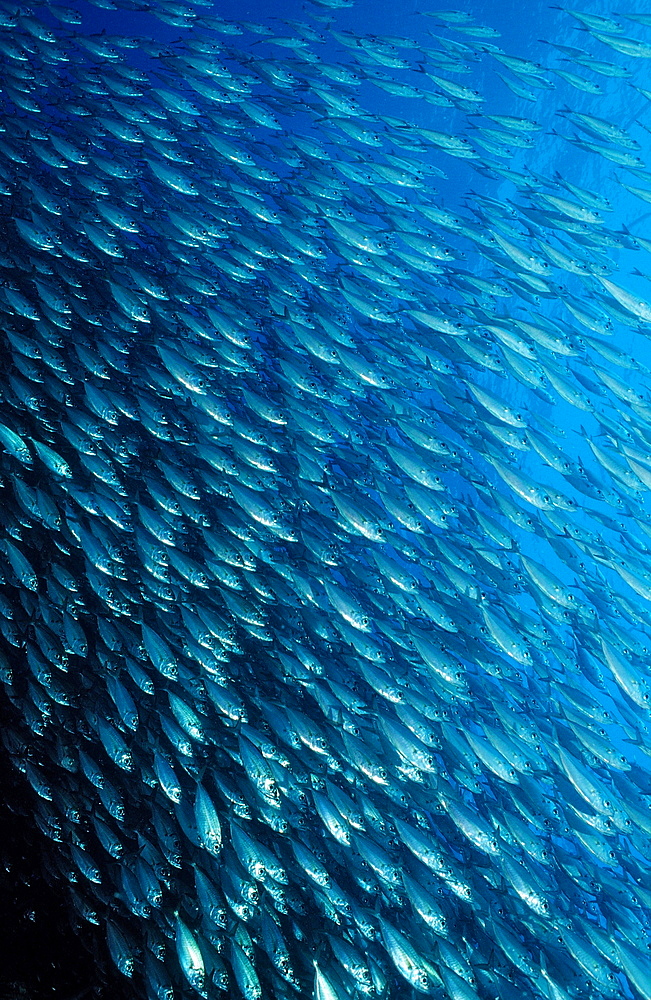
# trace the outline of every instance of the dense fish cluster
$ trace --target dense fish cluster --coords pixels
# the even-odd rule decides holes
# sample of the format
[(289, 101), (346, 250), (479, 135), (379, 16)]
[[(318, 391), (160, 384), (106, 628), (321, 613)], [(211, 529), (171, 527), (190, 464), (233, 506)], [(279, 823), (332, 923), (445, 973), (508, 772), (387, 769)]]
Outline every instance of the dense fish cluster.
[[(640, 69), (651, 56), (651, 15), (553, 14), (574, 44), (547, 43), (544, 65), (503, 47), (497, 31), (462, 11), (430, 11), (405, 19), (421, 41), (357, 29), (346, 0), (311, 0), (301, 20), (233, 21), (193, 0), (95, 0), (96, 8), (125, 13), (125, 33), (87, 31), (89, 8), (1, 2), (1, 342), (2, 681), (15, 723), (2, 734), (6, 755), (24, 778), (35, 825), (48, 840), (49, 869), (83, 921), (98, 925), (118, 969), (150, 1000), (186, 996), (332, 1000), (429, 995), (454, 1000), (651, 998), (650, 612), (651, 308), (641, 285), (651, 242), (630, 230), (651, 199), (640, 117), (651, 99)], [(129, 14), (151, 19), (151, 40), (128, 36)], [(631, 121), (604, 115), (605, 95), (618, 95)]]

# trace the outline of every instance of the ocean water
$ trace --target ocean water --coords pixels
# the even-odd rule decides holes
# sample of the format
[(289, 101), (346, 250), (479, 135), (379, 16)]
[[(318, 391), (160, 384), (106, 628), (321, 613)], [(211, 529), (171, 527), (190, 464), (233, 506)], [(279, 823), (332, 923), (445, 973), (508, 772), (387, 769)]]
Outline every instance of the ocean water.
[[(473, 2), (458, 8), (333, 0), (259, 4), (121, 0), (26, 6), (0, 2), (0, 302), (2, 347), (0, 395), (0, 650), (5, 829), (3, 884), (13, 928), (8, 948), (24, 957), (1, 981), (8, 995), (265, 998), (431, 997), (453, 1000), (651, 998), (650, 618), (651, 360), (650, 16), (643, 11)], [(49, 937), (54, 921), (72, 933), (56, 948)], [(69, 950), (73, 974), (52, 956)]]

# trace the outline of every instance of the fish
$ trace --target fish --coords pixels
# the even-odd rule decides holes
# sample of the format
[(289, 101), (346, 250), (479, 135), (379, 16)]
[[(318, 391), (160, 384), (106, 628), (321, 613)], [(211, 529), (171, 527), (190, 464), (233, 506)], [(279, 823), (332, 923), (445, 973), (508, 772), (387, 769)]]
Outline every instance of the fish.
[(270, 998), (427, 995), (464, 1000), (531, 995), (647, 998), (650, 676), (648, 668), (651, 398), (643, 202), (649, 201), (643, 137), (645, 17), (552, 7), (541, 14), (545, 43), (518, 51), (516, 32), (475, 20), (476, 8), (414, 12), (399, 37), (388, 33), (380, 8), (367, 17), (348, 0), (308, 0), (298, 15), (230, 19), (199, 0), (95, 0), (27, 11), (0, 2), (0, 197), (8, 200), (0, 229), (2, 380), (0, 395), (0, 684), (5, 752), (21, 814), (71, 919), (93, 942), (98, 975), (114, 995)]

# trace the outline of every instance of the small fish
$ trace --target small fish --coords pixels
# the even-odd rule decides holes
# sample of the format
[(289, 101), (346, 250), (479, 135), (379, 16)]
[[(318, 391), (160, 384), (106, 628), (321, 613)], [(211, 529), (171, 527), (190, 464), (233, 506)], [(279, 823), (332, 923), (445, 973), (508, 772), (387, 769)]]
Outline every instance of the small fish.
[[(643, 149), (646, 40), (623, 29), (650, 17), (557, 8), (535, 13), (544, 42), (522, 46), (519, 32), (480, 22), (473, 7), (415, 13), (399, 36), (346, 0), (312, 0), (297, 17), (230, 19), (202, 0), (92, 0), (93, 17), (65, 7), (0, 8), (0, 193), (10, 210), (0, 245), (3, 372), (0, 394), (0, 678), (9, 706), (1, 739), (18, 797), (74, 922), (91, 923), (116, 970), (150, 997), (241, 995), (245, 1000), (427, 994), (452, 998), (650, 994), (646, 964), (650, 672), (648, 668), (651, 398), (645, 339), (651, 307), (645, 300), (647, 173)], [(150, 26), (134, 38), (127, 24), (141, 16)]]

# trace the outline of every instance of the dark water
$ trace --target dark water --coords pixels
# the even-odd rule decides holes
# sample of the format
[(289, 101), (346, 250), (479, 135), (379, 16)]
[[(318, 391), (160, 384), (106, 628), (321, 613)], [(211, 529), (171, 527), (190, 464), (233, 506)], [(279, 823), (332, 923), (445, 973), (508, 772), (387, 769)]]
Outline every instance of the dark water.
[(109, 3), (105, 6), (1, 5), (0, 252), (0, 477), (2, 729), (3, 996), (286, 997), (431, 996), (454, 999), (651, 997), (649, 701), (651, 417), (649, 328), (651, 26), (634, 12), (486, 2), (438, 12), (420, 4)]
[[(105, 943), (99, 935), (94, 935), (89, 927), (82, 928), (71, 912), (67, 898), (61, 894), (60, 885), (48, 877), (48, 850), (39, 831), (35, 831), (30, 804), (26, 803), (24, 783), (16, 780), (15, 772), (4, 767), (1, 777), (0, 841), (2, 845), (2, 864), (0, 878), (0, 919), (3, 930), (0, 946), (0, 995), (7, 1000), (23, 997), (39, 1000), (53, 995), (68, 999), (87, 997), (128, 996), (118, 975), (108, 964)], [(3, 726), (11, 725), (9, 718), (3, 718)]]

